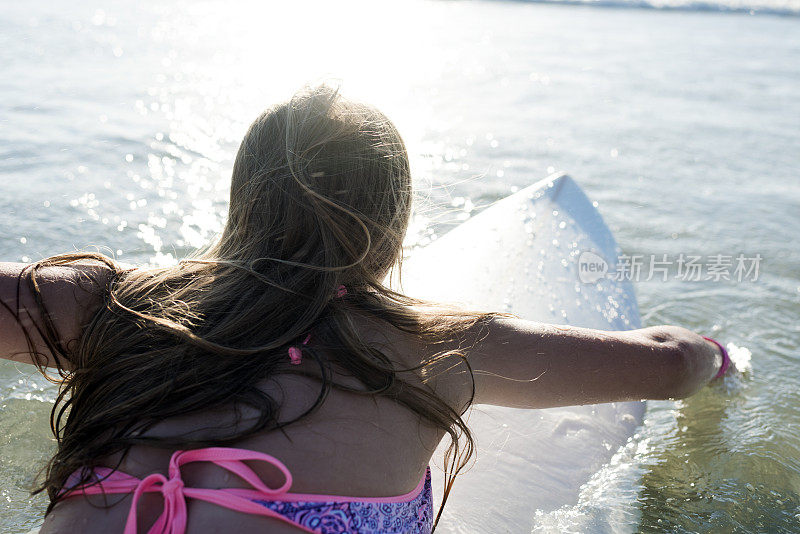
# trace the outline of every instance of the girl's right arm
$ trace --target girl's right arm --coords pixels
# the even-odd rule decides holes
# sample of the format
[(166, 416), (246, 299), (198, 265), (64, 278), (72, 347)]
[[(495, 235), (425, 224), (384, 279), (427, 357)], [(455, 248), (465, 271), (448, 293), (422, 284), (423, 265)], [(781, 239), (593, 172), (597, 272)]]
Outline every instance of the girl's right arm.
[[(723, 362), (720, 350), (701, 336), (687, 329), (674, 326), (660, 326), (624, 331), (607, 331), (578, 327), (554, 325), (501, 317), (480, 323), (475, 328), (471, 349), (464, 351), (474, 375), (474, 404), (489, 404), (525, 408), (538, 408), (648, 399), (682, 398), (694, 394), (715, 376)], [(451, 392), (459, 390), (469, 395), (473, 389), (466, 372), (449, 374), (445, 388)]]

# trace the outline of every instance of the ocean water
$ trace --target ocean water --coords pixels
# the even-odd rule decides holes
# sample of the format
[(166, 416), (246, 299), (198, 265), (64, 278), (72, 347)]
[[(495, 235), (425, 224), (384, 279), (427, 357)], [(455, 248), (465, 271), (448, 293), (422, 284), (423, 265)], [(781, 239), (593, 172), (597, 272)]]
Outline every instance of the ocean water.
[[(231, 159), (249, 122), (266, 106), (287, 97), (304, 83), (332, 80), (347, 94), (377, 105), (396, 122), (408, 145), (420, 198), (408, 246), (424, 245), (489, 204), (554, 171), (568, 171), (596, 203), (626, 253), (646, 261), (636, 289), (644, 324), (679, 324), (727, 342), (745, 370), (681, 402), (649, 402), (644, 425), (594, 485), (635, 473), (635, 486), (597, 503), (588, 486), (582, 503), (542, 520), (541, 531), (575, 531), (597, 505), (611, 511), (616, 523), (598, 529), (615, 532), (800, 532), (800, 267), (800, 101), (800, 4), (795, 0), (674, 1), (321, 3), (277, 7), (261, 2), (145, 2), (0, 3), (0, 253), (5, 261), (30, 261), (61, 252), (94, 247), (128, 263), (169, 263), (212, 238), (224, 220)], [(55, 389), (28, 367), (0, 361), (0, 532), (24, 532), (39, 525), (46, 501), (28, 496), (27, 487), (53, 448), (47, 420)], [(759, 258), (757, 276), (693, 280), (678, 277), (677, 259), (698, 255), (707, 269), (713, 256)], [(669, 263), (667, 279), (644, 276), (653, 257)]]

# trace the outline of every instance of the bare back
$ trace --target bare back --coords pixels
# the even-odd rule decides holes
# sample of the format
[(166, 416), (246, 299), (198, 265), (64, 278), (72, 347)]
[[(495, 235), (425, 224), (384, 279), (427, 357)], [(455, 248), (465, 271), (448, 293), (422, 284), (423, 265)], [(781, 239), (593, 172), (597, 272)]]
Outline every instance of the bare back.
[[(360, 395), (333, 389), (319, 410), (282, 431), (268, 431), (238, 442), (231, 446), (270, 454), (285, 463), (294, 478), (292, 492), (371, 497), (388, 497), (409, 493), (419, 482), (444, 431), (423, 422), (420, 417), (389, 398)], [(41, 534), (67, 531), (88, 534), (122, 530), (130, 507), (131, 495), (111, 495), (106, 498), (111, 507), (103, 508), (104, 496), (94, 495), (87, 498), (80, 496), (63, 499), (46, 518)], [(249, 515), (204, 502), (188, 499), (188, 528), (190, 532), (204, 533), (257, 530), (281, 533), (299, 532), (297, 528), (274, 519)], [(293, 419), (313, 404), (319, 392), (320, 383), (313, 378), (284, 374), (262, 382), (260, 388), (278, 400), (281, 406), (281, 419)], [(388, 327), (380, 328), (361, 319), (358, 324), (365, 339), (377, 343), (399, 368), (417, 365), (424, 349), (406, 335)], [(187, 415), (164, 421), (148, 431), (147, 435), (166, 436), (195, 432), (203, 436), (213, 426), (227, 427), (233, 423), (233, 410), (216, 410), (212, 412)], [(142, 478), (153, 473), (166, 474), (171, 450), (134, 446), (119, 467), (120, 471)], [(210, 463), (188, 464), (181, 470), (186, 486), (214, 488), (249, 487), (235, 476)], [(151, 525), (161, 512), (163, 499), (159, 494), (145, 494), (140, 501), (138, 516), (140, 525)], [(250, 466), (269, 487), (282, 485), (282, 474), (270, 466), (251, 461)], [(358, 387), (353, 379), (341, 375), (333, 377), (336, 382), (347, 386)], [(415, 374), (406, 371), (401, 378), (422, 385)], [(115, 456), (102, 459), (106, 466), (113, 467), (119, 459)], [(306, 361), (302, 365), (314, 366), (314, 362)]]

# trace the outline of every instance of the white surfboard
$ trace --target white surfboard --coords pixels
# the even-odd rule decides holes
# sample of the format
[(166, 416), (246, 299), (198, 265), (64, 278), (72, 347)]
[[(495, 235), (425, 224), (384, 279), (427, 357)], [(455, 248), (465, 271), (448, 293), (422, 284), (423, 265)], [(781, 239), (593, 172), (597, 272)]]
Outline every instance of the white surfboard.
[[(465, 305), (474, 309), (511, 312), (524, 319), (612, 330), (640, 328), (638, 308), (630, 281), (613, 279), (620, 250), (601, 216), (577, 184), (566, 175), (553, 175), (500, 201), (411, 256), (403, 267), (403, 291), (412, 296)], [(472, 533), (529, 533), (547, 513), (577, 504), (581, 486), (588, 482), (627, 440), (641, 423), (644, 411), (643, 401), (541, 410), (526, 410), (478, 405), (471, 410), (468, 421), (477, 441), (477, 460), (469, 471), (457, 478), (437, 531)], [(435, 500), (441, 497), (442, 472), (433, 467)], [(442, 447), (434, 454), (433, 465), (441, 467)]]

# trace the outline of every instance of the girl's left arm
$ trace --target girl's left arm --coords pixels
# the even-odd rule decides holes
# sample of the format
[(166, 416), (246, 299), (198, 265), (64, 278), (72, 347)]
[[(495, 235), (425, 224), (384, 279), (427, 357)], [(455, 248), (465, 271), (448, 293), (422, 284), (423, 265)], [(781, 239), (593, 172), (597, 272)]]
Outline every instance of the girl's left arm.
[(99, 263), (79, 263), (61, 266), (48, 266), (37, 269), (35, 278), (39, 289), (38, 293), (31, 288), (30, 277), (32, 265), (18, 263), (0, 262), (0, 358), (47, 367), (55, 367), (70, 371), (71, 364), (66, 357), (74, 343), (79, 339), (83, 328), (102, 304), (100, 285), (107, 280), (110, 270)]

